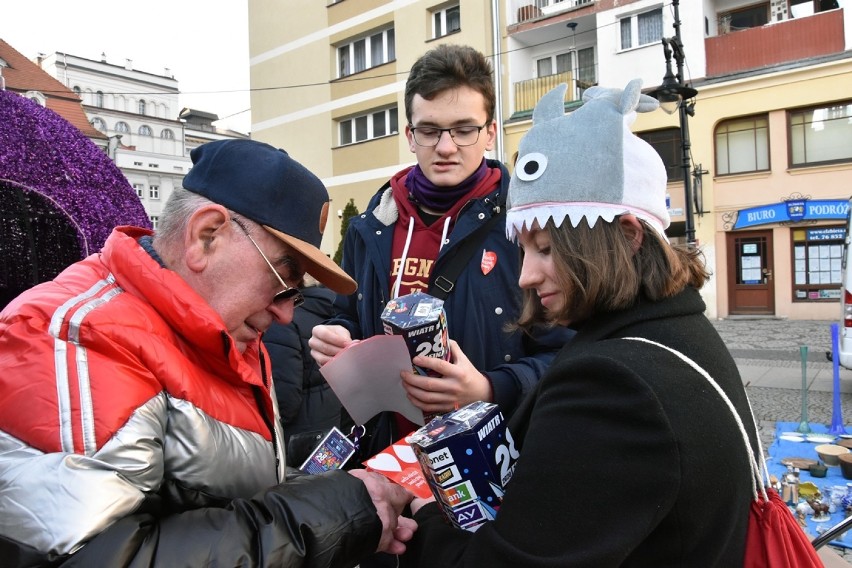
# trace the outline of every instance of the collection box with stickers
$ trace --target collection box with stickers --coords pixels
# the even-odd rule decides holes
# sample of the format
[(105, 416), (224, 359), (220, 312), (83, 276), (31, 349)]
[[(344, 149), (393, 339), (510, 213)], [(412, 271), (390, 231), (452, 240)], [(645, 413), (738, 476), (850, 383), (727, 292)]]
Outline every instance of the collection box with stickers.
[(495, 518), (501, 502), (505, 485), (510, 480), (519, 455), (501, 412), (495, 403), (475, 402), (435, 418), (409, 436), (408, 440), (417, 457), (432, 492), (448, 520), (459, 528), (474, 531), (484, 522)]
[[(440, 358), (448, 361), (450, 358), (449, 341), (446, 316), (442, 300), (420, 291), (391, 300), (387, 303), (381, 315), (384, 331), (388, 335), (402, 335), (412, 358), (418, 355)], [(413, 366), (414, 370), (421, 375), (429, 375), (426, 369)]]

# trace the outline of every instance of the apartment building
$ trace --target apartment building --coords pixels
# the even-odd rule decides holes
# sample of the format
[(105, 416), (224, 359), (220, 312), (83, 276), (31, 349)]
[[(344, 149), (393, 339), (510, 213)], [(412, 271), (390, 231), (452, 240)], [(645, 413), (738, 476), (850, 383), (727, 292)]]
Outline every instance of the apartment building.
[[(539, 97), (558, 83), (567, 82), (566, 112), (579, 106), (583, 90), (593, 85), (620, 87), (638, 76), (649, 91), (660, 84), (667, 67), (661, 39), (675, 36), (675, 20), (683, 49), (683, 81), (698, 92), (687, 103), (683, 130), (677, 114), (639, 115), (633, 129), (657, 148), (668, 168), (672, 242), (686, 241), (686, 183), (689, 179), (695, 236), (714, 275), (703, 291), (709, 317), (760, 314), (802, 319), (833, 319), (839, 314), (841, 256), (852, 174), (852, 7), (849, 0), (766, 0), (683, 0), (677, 18), (670, 0), (511, 0), (439, 2), (415, 0), (318, 2), (298, 0), (283, 13), (275, 3), (249, 3), (253, 138), (286, 148), (324, 180), (338, 210), (352, 197), (360, 209), (390, 174), (414, 161), (404, 138), (403, 88), (408, 69), (417, 57), (438, 42), (471, 44), (493, 59), (498, 79), (500, 137), (493, 156), (511, 165), (520, 139), (530, 126), (531, 111)], [(323, 249), (331, 255), (338, 243), (339, 230), (327, 229)]]

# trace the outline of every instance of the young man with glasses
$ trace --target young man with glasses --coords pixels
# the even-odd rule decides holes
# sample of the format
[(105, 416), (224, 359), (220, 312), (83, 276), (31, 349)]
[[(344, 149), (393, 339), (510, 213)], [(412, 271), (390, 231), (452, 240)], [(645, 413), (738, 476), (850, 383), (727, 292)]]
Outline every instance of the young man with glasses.
[[(310, 343), (315, 360), (322, 365), (352, 342), (383, 333), (380, 316), (387, 301), (417, 290), (425, 291), (465, 240), (476, 237), (478, 230), (489, 224), (487, 234), (456, 280), (445, 301), (453, 361), (421, 357), (415, 363), (434, 372), (439, 378), (403, 373), (404, 385), (412, 401), (426, 413), (442, 413), (476, 400), (497, 401), (506, 415), (510, 414), (521, 397), (537, 382), (558, 347), (565, 343), (567, 330), (554, 331), (559, 337), (536, 336), (540, 343), (518, 332), (506, 332), (506, 324), (516, 321), (521, 298), (518, 286), (519, 254), (505, 236), (505, 198), (509, 175), (502, 163), (483, 157), (493, 148), (497, 132), (494, 86), (491, 67), (483, 54), (468, 46), (442, 45), (427, 52), (412, 65), (405, 88), (406, 134), (410, 151), (415, 154), (418, 163), (399, 172), (372, 198), (364, 214), (351, 219), (343, 250), (343, 267), (360, 285), (356, 295), (337, 295), (338, 316), (315, 329)], [(360, 443), (362, 459), (375, 454), (416, 427), (400, 416), (384, 413), (369, 422)]]
[(211, 142), (192, 150), (193, 168), (166, 204), (157, 233), (134, 227), (116, 227), (101, 250), (13, 300), (0, 315), (0, 531), (0, 558), (14, 566), (54, 565), (66, 560), (87, 566), (236, 566), (353, 565), (377, 550), (400, 552), (417, 525), (399, 515), (412, 496), (377, 474), (358, 471), (307, 476), (286, 470), (281, 429), (272, 390), (269, 359), (259, 337), (275, 321), (288, 324), (303, 297), (295, 285), (306, 271), (338, 293), (352, 294), (357, 284), (319, 249), (329, 207), (327, 191), (317, 177), (280, 150), (248, 139)]

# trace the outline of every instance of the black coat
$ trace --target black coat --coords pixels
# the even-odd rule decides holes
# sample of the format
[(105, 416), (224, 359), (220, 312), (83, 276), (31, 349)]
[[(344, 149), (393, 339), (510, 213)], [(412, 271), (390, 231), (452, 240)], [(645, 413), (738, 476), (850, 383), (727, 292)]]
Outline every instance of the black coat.
[(656, 303), (644, 302), (629, 310), (600, 316), (582, 327), (557, 358), (536, 389), (521, 404), (508, 425), (521, 454), (496, 519), (473, 533), (453, 529), (445, 524), (434, 504), (422, 508), (415, 517), (420, 526), (404, 558), (405, 566), (586, 566), (598, 568), (613, 566), (741, 566), (752, 490), (748, 457), (736, 422), (719, 394), (691, 367), (660, 347), (618, 338), (642, 337), (667, 345), (694, 359), (721, 386), (736, 407), (754, 444), (756, 437), (740, 375), (725, 345), (703, 313), (705, 306), (697, 291), (690, 288), (673, 298)]
[(321, 285), (301, 289), (306, 300), (304, 304), (295, 310), (293, 321), (286, 326), (275, 322), (263, 336), (263, 341), (270, 355), (276, 396), (287, 447), (287, 464), (293, 467), (299, 467), (307, 457), (306, 453), (315, 447), (324, 433), (331, 427), (340, 425), (341, 404), (325, 380), (311, 355), (308, 343), (314, 326), (331, 317), (335, 293)]

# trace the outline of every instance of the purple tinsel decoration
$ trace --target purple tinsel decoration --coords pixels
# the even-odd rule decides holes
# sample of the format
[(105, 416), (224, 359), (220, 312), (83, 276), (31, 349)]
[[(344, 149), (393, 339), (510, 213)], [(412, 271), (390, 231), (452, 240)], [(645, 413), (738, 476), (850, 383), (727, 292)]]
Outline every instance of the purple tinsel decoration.
[[(58, 213), (69, 219), (77, 234), (80, 258), (99, 250), (114, 227), (121, 225), (133, 225), (150, 228), (150, 222), (135, 192), (123, 174), (105, 153), (75, 127), (56, 113), (10, 91), (0, 91), (0, 192), (22, 191), (52, 213)], [(0, 266), (5, 256), (25, 248), (21, 243), (0, 243)], [(26, 248), (28, 254), (51, 255), (50, 247), (62, 247), (62, 242), (37, 243), (44, 250), (32, 251)], [(33, 210), (32, 217), (38, 217), (39, 211)]]

